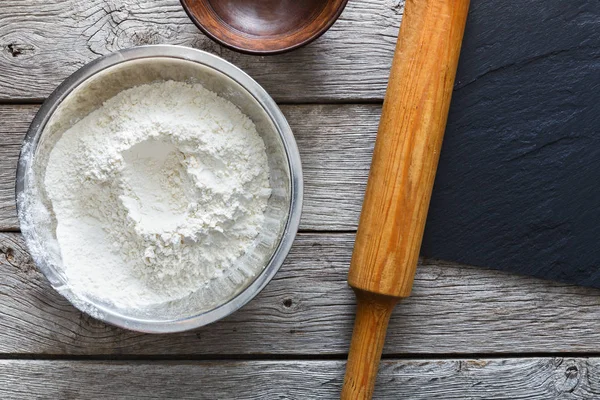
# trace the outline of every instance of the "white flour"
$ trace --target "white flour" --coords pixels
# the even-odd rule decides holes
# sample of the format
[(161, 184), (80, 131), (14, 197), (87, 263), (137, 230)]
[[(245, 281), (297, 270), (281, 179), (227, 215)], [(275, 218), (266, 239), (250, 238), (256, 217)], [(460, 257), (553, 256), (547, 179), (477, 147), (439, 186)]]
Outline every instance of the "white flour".
[(57, 237), (66, 276), (72, 289), (111, 302), (120, 307), (144, 307), (185, 297), (209, 281), (226, 273), (242, 255), (251, 250), (263, 223), (267, 201), (271, 193), (265, 146), (252, 121), (231, 103), (198, 85), (169, 81), (136, 87), (122, 92), (67, 130), (53, 148), (47, 166), (44, 185), (57, 221)]

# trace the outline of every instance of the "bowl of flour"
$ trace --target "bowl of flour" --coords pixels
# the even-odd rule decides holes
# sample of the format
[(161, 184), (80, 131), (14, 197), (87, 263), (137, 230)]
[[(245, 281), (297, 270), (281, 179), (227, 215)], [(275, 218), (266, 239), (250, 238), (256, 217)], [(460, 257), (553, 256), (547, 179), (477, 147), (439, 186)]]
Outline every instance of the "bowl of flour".
[(282, 113), (262, 87), (235, 66), (211, 54), (182, 46), (141, 46), (111, 54), (82, 67), (57, 88), (39, 110), (24, 141), (17, 171), (17, 205), (21, 229), (33, 259), (55, 289), (82, 311), (114, 325), (145, 332), (175, 332), (199, 327), (227, 316), (251, 300), (274, 276), (288, 253), (299, 225), (302, 199), (302, 173), (299, 155), (293, 135)]

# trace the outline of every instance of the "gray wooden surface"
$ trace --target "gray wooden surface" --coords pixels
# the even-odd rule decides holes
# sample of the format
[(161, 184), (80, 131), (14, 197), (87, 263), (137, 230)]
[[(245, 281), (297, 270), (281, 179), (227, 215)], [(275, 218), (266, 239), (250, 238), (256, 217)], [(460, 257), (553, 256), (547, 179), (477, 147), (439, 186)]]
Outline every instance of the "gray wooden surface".
[[(343, 377), (344, 361), (231, 361), (185, 362), (118, 362), (6, 360), (0, 362), (0, 375), (5, 379), (0, 388), (1, 398), (96, 399), (163, 399), (167, 398), (188, 399), (320, 399), (337, 398)], [(532, 358), (524, 360), (507, 359), (479, 360), (386, 360), (382, 362), (375, 392), (375, 398), (416, 400), (513, 399), (541, 400), (556, 399), (597, 399), (600, 395), (600, 358)]]
[(123, 48), (148, 44), (166, 43), (190, 46), (218, 54), (244, 69), (266, 88), (276, 100), (288, 102), (337, 102), (341, 101), (382, 99), (385, 89), (404, 2), (400, 0), (353, 0), (334, 26), (316, 42), (292, 53), (268, 57), (259, 57), (239, 54), (218, 46), (202, 34), (191, 22), (181, 7), (179, 0), (89, 0), (84, 2), (77, 0), (2, 0), (0, 14), (0, 42), (4, 48), (1, 56), (3, 61), (0, 76), (0, 99), (43, 99), (65, 78), (79, 67), (101, 55)]
[[(19, 234), (7, 233), (0, 236), (0, 353), (47, 357), (80, 355), (129, 356), (144, 355), (210, 357), (243, 355), (260, 357), (275, 355), (298, 356), (344, 356), (349, 343), (354, 311), (354, 298), (345, 281), (354, 238), (354, 234), (300, 233), (285, 264), (274, 279), (254, 301), (225, 320), (195, 331), (168, 335), (150, 335), (131, 332), (105, 325), (78, 312), (49, 287), (44, 278), (31, 263)], [(418, 270), (412, 296), (399, 305), (390, 324), (385, 352), (389, 356), (445, 355), (452, 354), (577, 353), (595, 353), (600, 345), (599, 291), (440, 262), (426, 261)]]
[[(66, 0), (1, 0), (0, 9), (0, 232), (0, 347), (0, 399), (59, 398), (184, 398), (317, 399), (338, 397), (353, 320), (354, 298), (345, 280), (390, 62), (403, 9), (402, 0), (352, 0), (334, 27), (315, 43), (291, 53), (268, 58), (236, 54), (211, 42), (190, 23), (177, 0)], [(18, 230), (14, 204), (14, 176), (21, 140), (41, 101), (68, 75), (95, 57), (121, 48), (150, 43), (182, 44), (211, 51), (239, 65), (259, 81), (280, 103), (294, 130), (302, 156), (306, 183), (306, 198), (300, 233), (284, 266), (267, 288), (250, 304), (223, 321), (195, 331), (171, 335), (146, 335), (108, 326), (82, 314), (52, 290), (31, 261)], [(383, 399), (600, 399), (600, 361), (597, 357), (600, 346), (600, 291), (433, 260), (423, 260), (418, 270), (412, 297), (401, 303), (391, 321), (375, 397)]]

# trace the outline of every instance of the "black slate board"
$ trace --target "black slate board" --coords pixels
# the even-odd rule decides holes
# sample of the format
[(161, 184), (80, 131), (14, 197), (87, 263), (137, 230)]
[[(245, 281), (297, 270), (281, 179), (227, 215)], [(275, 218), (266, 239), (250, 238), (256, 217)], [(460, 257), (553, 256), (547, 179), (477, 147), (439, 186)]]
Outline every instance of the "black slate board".
[(510, 271), (584, 285), (600, 287), (600, 0), (472, 0), (446, 133), (422, 248), (424, 256)]

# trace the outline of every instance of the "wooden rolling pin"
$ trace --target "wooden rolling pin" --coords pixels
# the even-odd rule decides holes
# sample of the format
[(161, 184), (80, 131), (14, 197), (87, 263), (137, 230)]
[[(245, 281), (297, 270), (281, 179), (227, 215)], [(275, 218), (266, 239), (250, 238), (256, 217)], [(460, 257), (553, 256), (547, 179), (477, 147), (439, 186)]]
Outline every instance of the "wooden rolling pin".
[(354, 289), (357, 299), (356, 318), (341, 399), (371, 399), (379, 362), (391, 313), (398, 300), (410, 295), (416, 267), (449, 108), (469, 4), (469, 0), (406, 0), (404, 12), (384, 103), (348, 278), (349, 285)]

